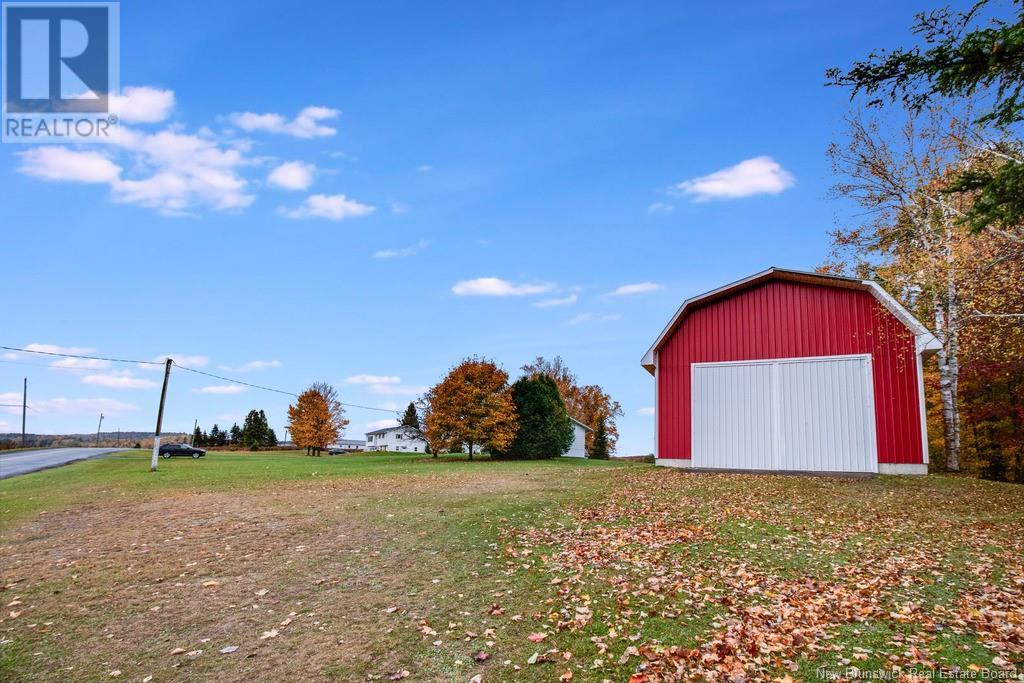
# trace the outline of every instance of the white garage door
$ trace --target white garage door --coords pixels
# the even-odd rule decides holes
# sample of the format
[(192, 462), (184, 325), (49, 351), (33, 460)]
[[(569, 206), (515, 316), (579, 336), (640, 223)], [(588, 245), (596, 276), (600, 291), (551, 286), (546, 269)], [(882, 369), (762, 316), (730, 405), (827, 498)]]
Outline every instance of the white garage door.
[(736, 469), (851, 472), (877, 472), (877, 460), (870, 355), (693, 364), (692, 369), (692, 455), (694, 467)]

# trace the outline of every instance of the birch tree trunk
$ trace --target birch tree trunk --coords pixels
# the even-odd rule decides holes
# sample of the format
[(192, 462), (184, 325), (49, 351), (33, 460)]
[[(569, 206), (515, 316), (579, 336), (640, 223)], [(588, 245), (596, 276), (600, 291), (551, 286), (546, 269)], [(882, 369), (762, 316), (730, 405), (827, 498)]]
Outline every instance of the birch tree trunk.
[(959, 328), (961, 323), (959, 308), (959, 294), (956, 278), (951, 223), (953, 218), (944, 206), (943, 212), (944, 230), (943, 248), (945, 283), (943, 301), (936, 302), (936, 325), (941, 335), (942, 348), (938, 354), (939, 381), (944, 430), (944, 441), (946, 453), (946, 470), (956, 472), (960, 470), (960, 442), (961, 430), (958, 400), (959, 358)]
[(942, 348), (938, 352), (939, 390), (941, 402), (944, 432), (944, 442), (946, 454), (946, 469), (950, 471), (959, 471), (960, 442), (960, 424), (956, 396), (957, 375), (959, 368), (955, 351), (956, 343), (947, 329), (949, 318), (940, 308), (936, 315), (936, 327), (940, 332)]

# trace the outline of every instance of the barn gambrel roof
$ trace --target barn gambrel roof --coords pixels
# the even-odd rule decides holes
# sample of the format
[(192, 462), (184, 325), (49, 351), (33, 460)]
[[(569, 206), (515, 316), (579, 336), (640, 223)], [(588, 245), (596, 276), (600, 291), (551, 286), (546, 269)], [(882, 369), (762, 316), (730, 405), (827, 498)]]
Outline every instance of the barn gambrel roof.
[(874, 281), (826, 274), (771, 267), (766, 270), (686, 300), (681, 305), (642, 359), (641, 365), (653, 375), (655, 371), (655, 353), (683, 320), (689, 310), (729, 296), (772, 280), (778, 280), (868, 291), (895, 317), (903, 323), (915, 336), (917, 353), (927, 356), (939, 350), (941, 345), (932, 333), (894, 298)]

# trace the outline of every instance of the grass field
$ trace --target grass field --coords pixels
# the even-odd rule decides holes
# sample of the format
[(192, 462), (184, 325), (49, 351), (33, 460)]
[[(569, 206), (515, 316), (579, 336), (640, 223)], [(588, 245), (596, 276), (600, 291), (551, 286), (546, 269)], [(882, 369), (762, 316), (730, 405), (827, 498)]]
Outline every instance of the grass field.
[(293, 453), (219, 454), (160, 462), (160, 472), (151, 475), (146, 454), (130, 452), (0, 482), (0, 599), (0, 681), (88, 681), (307, 680), (575, 680), (673, 680), (688, 676), (814, 679), (818, 668), (995, 670), (1024, 665), (1024, 488), (952, 477), (851, 479), (687, 473), (611, 461), (472, 462), (394, 453), (312, 458)]

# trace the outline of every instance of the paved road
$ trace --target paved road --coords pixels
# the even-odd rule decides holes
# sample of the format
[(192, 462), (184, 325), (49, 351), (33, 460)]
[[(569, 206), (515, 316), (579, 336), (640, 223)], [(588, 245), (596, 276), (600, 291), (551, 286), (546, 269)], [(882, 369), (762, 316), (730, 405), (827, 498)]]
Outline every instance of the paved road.
[(0, 479), (11, 477), (39, 470), (67, 464), (71, 462), (129, 449), (109, 448), (57, 448), (51, 449), (6, 453), (0, 451)]

